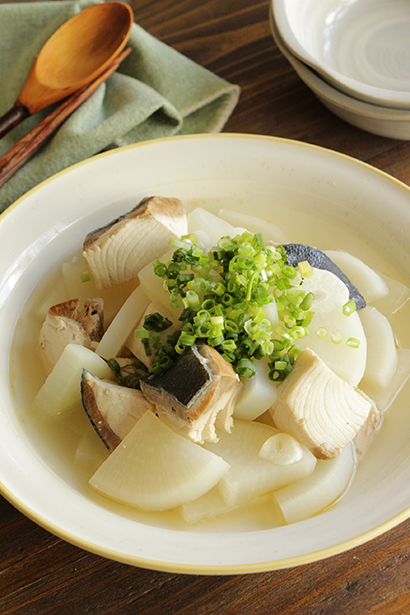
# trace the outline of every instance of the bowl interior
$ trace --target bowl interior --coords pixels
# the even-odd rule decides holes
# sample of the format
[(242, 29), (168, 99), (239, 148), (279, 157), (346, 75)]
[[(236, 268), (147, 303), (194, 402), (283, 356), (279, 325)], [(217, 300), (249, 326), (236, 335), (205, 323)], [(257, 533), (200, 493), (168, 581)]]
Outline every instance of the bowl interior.
[[(242, 514), (187, 529), (175, 514), (150, 515), (111, 504), (90, 492), (87, 474), (78, 473), (73, 463), (73, 451), (58, 425), (51, 426), (35, 414), (30, 400), (37, 391), (36, 368), (27, 353), (36, 341), (39, 325), (27, 303), (39, 287), (53, 285), (57, 268), (69, 256), (80, 250), (85, 234), (131, 208), (144, 196), (155, 194), (178, 197), (191, 206), (202, 205), (215, 212), (223, 207), (257, 215), (281, 228), (290, 241), (306, 243), (324, 249), (346, 249), (375, 268), (407, 284), (410, 259), (410, 189), (373, 168), (333, 152), (300, 143), (271, 138), (234, 135), (207, 135), (156, 141), (98, 156), (54, 177), (26, 195), (0, 219), (1, 260), (0, 265), (0, 355), (4, 366), (10, 363), (10, 375), (4, 370), (0, 377), (0, 491), (22, 511), (49, 530), (82, 547), (120, 561), (163, 570), (217, 574), (258, 571), (296, 565), (332, 555), (374, 537), (410, 515), (410, 421), (404, 388), (389, 412), (382, 431), (359, 471), (350, 492), (338, 505), (319, 516), (289, 527), (275, 527), (269, 515)], [(407, 309), (397, 315), (402, 345), (410, 347), (410, 315)]]
[(382, 0), (362, 0), (358, 2), (340, 2), (336, 0), (324, 0), (317, 2), (310, 0), (272, 0), (274, 16), (278, 28), (287, 46), (302, 60), (319, 72), (336, 87), (357, 98), (378, 104), (400, 108), (404, 108), (410, 106), (410, 69), (408, 61), (409, 43), (408, 32), (410, 21), (410, 5), (404, 0), (392, 0), (387, 3)]

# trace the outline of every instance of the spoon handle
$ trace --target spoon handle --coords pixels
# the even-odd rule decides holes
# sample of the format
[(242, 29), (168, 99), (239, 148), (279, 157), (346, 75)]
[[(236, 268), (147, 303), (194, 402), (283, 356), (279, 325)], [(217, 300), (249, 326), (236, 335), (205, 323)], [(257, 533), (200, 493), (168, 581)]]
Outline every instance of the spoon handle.
[(18, 101), (17, 100), (12, 108), (2, 116), (0, 118), (0, 139), (18, 124), (22, 121), (29, 116), (29, 112), (27, 108)]

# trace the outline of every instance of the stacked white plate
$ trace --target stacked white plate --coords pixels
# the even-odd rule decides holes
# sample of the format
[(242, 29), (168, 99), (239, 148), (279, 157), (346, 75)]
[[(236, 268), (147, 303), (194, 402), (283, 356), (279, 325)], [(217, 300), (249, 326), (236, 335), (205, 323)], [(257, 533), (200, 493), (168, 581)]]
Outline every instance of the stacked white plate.
[(379, 135), (400, 139), (410, 139), (410, 2), (406, 0), (314, 0), (271, 0), (270, 22), (272, 34), (278, 46), (300, 77), (326, 107), (343, 119), (360, 128)]

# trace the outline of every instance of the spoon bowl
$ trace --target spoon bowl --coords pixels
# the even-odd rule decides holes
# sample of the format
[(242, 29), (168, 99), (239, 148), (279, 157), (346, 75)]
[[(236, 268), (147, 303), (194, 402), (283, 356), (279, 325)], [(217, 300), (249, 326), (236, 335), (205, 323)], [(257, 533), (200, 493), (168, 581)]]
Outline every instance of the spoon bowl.
[(68, 96), (93, 80), (107, 68), (124, 47), (128, 39), (133, 21), (133, 14), (131, 8), (125, 2), (112, 1), (88, 7), (65, 22), (48, 40), (40, 51), (18, 96), (13, 108), (0, 118), (0, 138), (25, 118)]

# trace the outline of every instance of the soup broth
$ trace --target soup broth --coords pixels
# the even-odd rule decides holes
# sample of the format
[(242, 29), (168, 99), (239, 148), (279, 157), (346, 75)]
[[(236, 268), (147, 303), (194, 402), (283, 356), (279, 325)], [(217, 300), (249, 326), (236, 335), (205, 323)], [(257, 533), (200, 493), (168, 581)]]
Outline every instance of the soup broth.
[[(185, 523), (178, 511), (162, 513), (146, 513), (117, 504), (96, 494), (87, 482), (108, 454), (103, 444), (94, 430), (82, 406), (66, 414), (52, 418), (44, 416), (35, 406), (33, 401), (49, 372), (41, 355), (38, 342), (39, 334), (45, 315), (45, 309), (56, 303), (69, 299), (61, 277), (61, 264), (52, 270), (31, 295), (24, 306), (15, 331), (10, 363), (11, 379), (18, 416), (28, 434), (34, 434), (39, 456), (52, 472), (57, 474), (75, 490), (98, 503), (102, 507), (108, 508), (120, 515), (144, 523), (188, 531), (231, 531), (264, 529), (274, 527), (283, 523), (280, 513), (272, 506), (272, 500), (268, 495), (216, 519), (192, 527)], [(338, 224), (326, 218), (318, 219), (314, 212), (303, 211), (294, 209), (274, 223), (281, 228), (291, 242), (313, 245), (321, 249), (342, 249), (359, 258), (375, 270), (406, 284), (396, 263), (378, 250), (376, 241), (370, 244), (367, 238), (362, 237), (346, 224)], [(385, 423), (373, 448), (386, 446), (387, 436), (393, 429), (396, 440), (394, 449), (398, 451), (407, 445), (409, 429), (395, 430), (397, 417), (409, 426), (405, 413), (406, 399), (410, 389), (407, 383), (385, 416)], [(410, 348), (410, 301), (389, 319), (401, 346)], [(352, 487), (353, 493), (366, 473), (367, 458), (360, 466)], [(369, 455), (373, 467), (377, 467), (377, 455), (370, 448)], [(73, 246), (71, 257), (80, 258), (80, 246)]]

